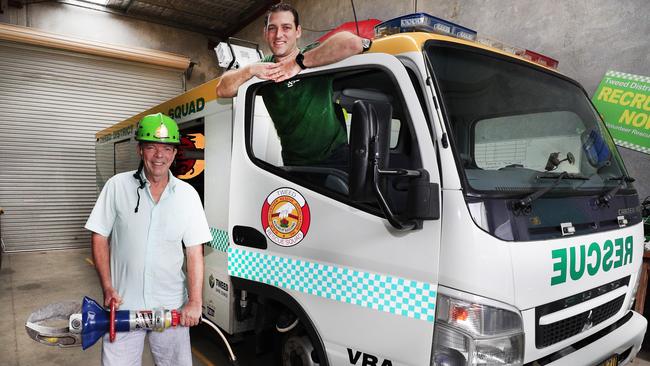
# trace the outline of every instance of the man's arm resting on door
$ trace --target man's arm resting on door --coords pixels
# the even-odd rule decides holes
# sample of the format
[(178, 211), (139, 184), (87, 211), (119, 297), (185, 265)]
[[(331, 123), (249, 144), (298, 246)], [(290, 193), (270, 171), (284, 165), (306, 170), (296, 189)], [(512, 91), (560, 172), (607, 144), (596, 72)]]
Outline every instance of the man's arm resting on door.
[(217, 86), (217, 96), (220, 98), (230, 98), (236, 96), (238, 89), (241, 85), (249, 80), (254, 76), (265, 80), (270, 78), (269, 71), (274, 64), (266, 62), (264, 63), (260, 62), (247, 65), (239, 69), (228, 71), (222, 75)]
[(361, 38), (349, 32), (345, 31), (334, 34), (317, 47), (304, 53), (304, 57), (303, 64), (308, 68), (314, 67), (328, 65), (342, 60), (354, 55), (362, 53), (363, 49)]
[[(363, 52), (362, 38), (355, 35), (349, 32), (344, 31), (335, 34), (318, 46), (304, 52), (303, 64), (308, 68), (328, 65), (345, 59), (353, 55), (359, 54)], [(295, 58), (298, 52), (274, 65), (269, 71), (270, 78), (276, 82), (281, 82), (293, 77), (299, 73), (302, 69), (297, 63)]]

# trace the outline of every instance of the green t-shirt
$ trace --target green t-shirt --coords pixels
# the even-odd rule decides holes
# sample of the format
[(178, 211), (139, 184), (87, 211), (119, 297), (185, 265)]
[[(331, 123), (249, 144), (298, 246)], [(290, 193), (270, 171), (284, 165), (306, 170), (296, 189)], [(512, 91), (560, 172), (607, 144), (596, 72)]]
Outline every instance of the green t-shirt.
[[(336, 116), (332, 99), (333, 89), (333, 78), (329, 76), (318, 76), (286, 81), (265, 85), (260, 91), (267, 109), (273, 121), (282, 145), (282, 156), (285, 165), (308, 165), (320, 162), (329, 157), (336, 148), (347, 142), (347, 134), (342, 124)], [(273, 57), (266, 56), (262, 62), (273, 62)]]

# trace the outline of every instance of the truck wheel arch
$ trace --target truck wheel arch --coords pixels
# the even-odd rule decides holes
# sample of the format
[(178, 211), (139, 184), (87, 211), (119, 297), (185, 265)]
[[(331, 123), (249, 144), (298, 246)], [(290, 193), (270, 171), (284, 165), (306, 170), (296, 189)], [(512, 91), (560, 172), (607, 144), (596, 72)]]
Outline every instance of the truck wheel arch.
[(322, 339), (316, 329), (316, 327), (303, 308), (295, 299), (286, 292), (279, 288), (262, 283), (236, 277), (231, 277), (232, 284), (235, 289), (243, 290), (262, 295), (279, 303), (291, 310), (298, 317), (311, 341), (318, 356), (320, 366), (329, 366), (329, 364)]

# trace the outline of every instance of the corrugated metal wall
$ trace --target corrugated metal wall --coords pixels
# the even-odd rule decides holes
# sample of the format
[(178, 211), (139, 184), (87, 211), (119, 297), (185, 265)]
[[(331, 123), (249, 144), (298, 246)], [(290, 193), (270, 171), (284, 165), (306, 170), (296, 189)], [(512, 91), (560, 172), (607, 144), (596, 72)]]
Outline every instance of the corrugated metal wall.
[(84, 247), (90, 246), (90, 235), (83, 227), (96, 199), (95, 139), (94, 134), (100, 130), (140, 112), (183, 92), (182, 73), (177, 70), (39, 47), (0, 41), (0, 205), (6, 212), (1, 218), (2, 235), (7, 251)]

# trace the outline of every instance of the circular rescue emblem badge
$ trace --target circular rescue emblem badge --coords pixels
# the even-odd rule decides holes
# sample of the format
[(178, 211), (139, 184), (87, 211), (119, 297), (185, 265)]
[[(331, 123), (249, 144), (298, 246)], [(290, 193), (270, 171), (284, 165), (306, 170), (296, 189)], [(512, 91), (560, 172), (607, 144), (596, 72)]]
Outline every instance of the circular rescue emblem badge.
[(306, 235), (308, 231), (310, 223), (310, 212), (309, 207), (303, 196), (298, 192), (290, 188), (280, 188), (271, 193), (264, 202), (261, 214), (262, 225), (268, 238), (278, 245), (287, 247), (298, 244)]

